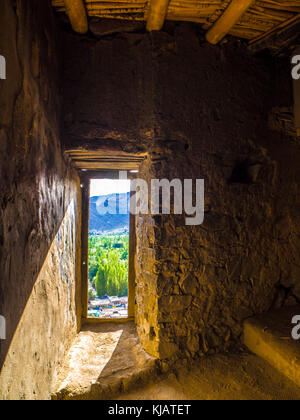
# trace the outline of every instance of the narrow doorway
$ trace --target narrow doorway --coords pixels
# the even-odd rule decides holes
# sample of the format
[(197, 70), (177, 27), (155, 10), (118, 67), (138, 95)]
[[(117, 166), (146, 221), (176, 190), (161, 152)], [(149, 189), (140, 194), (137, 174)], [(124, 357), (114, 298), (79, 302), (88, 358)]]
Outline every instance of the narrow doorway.
[(95, 178), (89, 178), (88, 211), (88, 241), (87, 290), (88, 294), (87, 317), (94, 320), (125, 319), (129, 317), (129, 297), (130, 233), (131, 227), (129, 210), (130, 194), (130, 180)]

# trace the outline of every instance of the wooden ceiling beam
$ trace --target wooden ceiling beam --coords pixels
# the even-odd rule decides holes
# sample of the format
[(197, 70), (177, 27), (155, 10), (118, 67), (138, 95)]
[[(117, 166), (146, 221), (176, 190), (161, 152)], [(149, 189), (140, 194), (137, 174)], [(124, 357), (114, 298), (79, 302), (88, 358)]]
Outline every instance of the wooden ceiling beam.
[(207, 41), (214, 45), (221, 41), (230, 31), (233, 27), (240, 19), (247, 10), (254, 4), (255, 0), (232, 0), (229, 5), (221, 16), (210, 29), (207, 33), (206, 36)]
[(157, 31), (161, 30), (164, 24), (167, 14), (170, 0), (150, 0), (150, 4), (147, 19), (146, 29), (149, 31)]
[(71, 25), (74, 31), (80, 34), (84, 34), (88, 32), (88, 21), (87, 14), (84, 2), (83, 0), (64, 0), (67, 15), (68, 15)]

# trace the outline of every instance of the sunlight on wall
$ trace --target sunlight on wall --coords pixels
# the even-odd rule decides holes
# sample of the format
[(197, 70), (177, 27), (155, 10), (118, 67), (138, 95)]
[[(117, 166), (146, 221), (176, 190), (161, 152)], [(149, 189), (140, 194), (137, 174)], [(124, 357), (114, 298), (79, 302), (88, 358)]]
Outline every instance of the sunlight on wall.
[[(77, 332), (77, 326), (75, 302), (76, 258), (76, 206), (73, 198), (69, 206), (59, 229), (46, 257), (13, 338), (0, 376), (0, 391), (1, 399), (23, 397), (27, 399), (46, 399), (50, 398), (51, 384), (55, 377), (57, 367), (61, 362), (66, 349), (70, 344)], [(22, 275), (22, 267), (20, 267), (20, 275)]]

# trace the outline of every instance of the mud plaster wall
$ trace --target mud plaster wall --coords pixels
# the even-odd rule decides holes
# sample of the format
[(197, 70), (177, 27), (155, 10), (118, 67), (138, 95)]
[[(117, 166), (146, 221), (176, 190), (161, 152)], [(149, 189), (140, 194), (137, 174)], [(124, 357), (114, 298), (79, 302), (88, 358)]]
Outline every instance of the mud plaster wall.
[(68, 147), (97, 147), (135, 152), (148, 151), (148, 157), (139, 174), (148, 181), (152, 178), (205, 179), (205, 220), (203, 226), (187, 227), (182, 216), (142, 216), (137, 219), (136, 294), (136, 320), (141, 341), (148, 352), (163, 358), (209, 354), (236, 346), (240, 341), (243, 320), (249, 316), (267, 311), (271, 308), (292, 304), (300, 300), (299, 142), (279, 116), (289, 112), (292, 102), (289, 63), (251, 57), (237, 44), (217, 47), (206, 44), (195, 25), (177, 24), (167, 32), (148, 34), (126, 34), (98, 40), (65, 35), (65, 142)]
[(51, 385), (67, 348), (77, 331), (78, 297), (75, 280), (77, 267), (76, 258), (80, 248), (80, 232), (78, 208), (79, 190), (78, 180), (70, 165), (63, 159), (60, 128), (61, 110), (60, 63), (56, 24), (48, 1), (33, 0), (19, 1), (1, 0), (0, 27), (0, 53), (5, 56), (7, 64), (7, 80), (0, 80), (0, 314), (6, 318), (7, 328), (7, 339), (0, 342), (0, 399), (50, 399)]

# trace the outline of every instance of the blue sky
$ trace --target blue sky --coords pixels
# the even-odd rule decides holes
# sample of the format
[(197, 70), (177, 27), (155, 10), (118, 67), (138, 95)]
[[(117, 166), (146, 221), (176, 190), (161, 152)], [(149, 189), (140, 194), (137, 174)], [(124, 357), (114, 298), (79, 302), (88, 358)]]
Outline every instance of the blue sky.
[(92, 179), (90, 183), (90, 197), (97, 196), (113, 194), (118, 193), (126, 193), (130, 191), (130, 181), (128, 180), (120, 180), (98, 179)]

